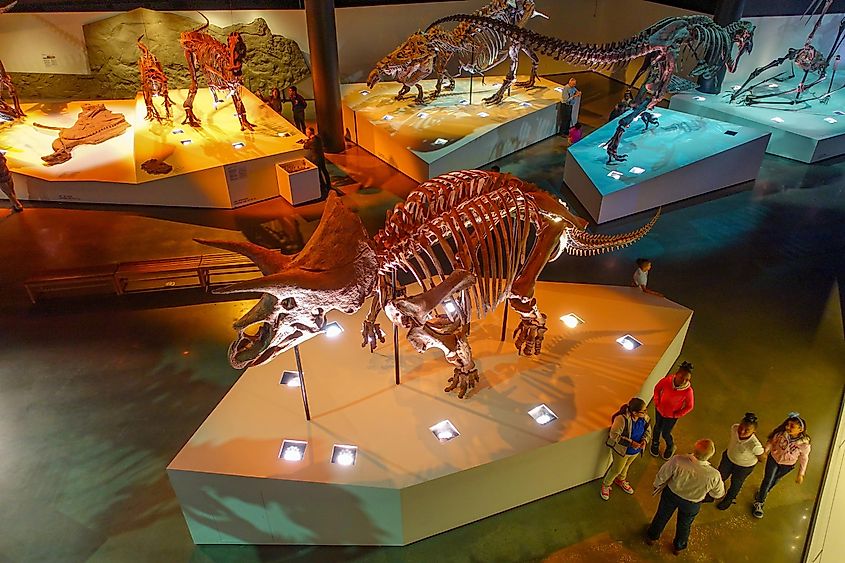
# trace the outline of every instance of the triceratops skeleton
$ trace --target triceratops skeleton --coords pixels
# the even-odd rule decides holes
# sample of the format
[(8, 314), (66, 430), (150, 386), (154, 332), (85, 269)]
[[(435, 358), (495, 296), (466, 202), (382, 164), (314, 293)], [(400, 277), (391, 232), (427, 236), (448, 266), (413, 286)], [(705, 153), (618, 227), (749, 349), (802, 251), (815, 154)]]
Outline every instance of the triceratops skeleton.
[(151, 121), (155, 120), (160, 123), (164, 120), (155, 106), (153, 98), (157, 95), (163, 97), (166, 119), (170, 120), (172, 116), (171, 107), (173, 103), (169, 96), (168, 85), (168, 80), (158, 59), (141, 41), (143, 35), (137, 39), (137, 45), (141, 53), (138, 62), (142, 92), (147, 112), (144, 119)]
[(254, 126), (248, 121), (245, 108), (241, 98), (241, 89), (243, 85), (242, 66), (247, 53), (246, 45), (238, 32), (229, 33), (226, 46), (219, 42), (206, 32), (209, 25), (208, 19), (203, 16), (205, 23), (198, 29), (180, 33), (180, 43), (184, 50), (191, 81), (188, 96), (183, 104), (186, 114), (183, 124), (187, 123), (193, 127), (200, 127), (200, 121), (193, 112), (193, 102), (198, 90), (197, 71), (201, 71), (213, 96), (215, 105), (219, 103), (217, 92), (226, 91), (231, 97), (242, 129), (253, 130)]
[[(480, 29), (490, 29), (522, 46), (571, 64), (596, 69), (628, 64), (642, 57), (644, 62), (633, 80), (634, 84), (645, 74), (644, 92), (638, 105), (620, 119), (616, 133), (606, 146), (610, 160), (625, 160), (625, 155), (617, 155), (618, 144), (623, 132), (641, 114), (655, 107), (669, 91), (681, 54), (688, 53), (698, 61), (690, 76), (710, 78), (724, 66), (733, 73), (742, 54), (751, 50), (755, 26), (745, 21), (734, 22), (723, 28), (707, 16), (691, 16), (669, 17), (657, 22), (637, 35), (617, 43), (599, 45), (575, 43), (542, 35), (495, 19), (473, 15), (458, 15), (442, 18), (439, 22), (451, 21), (470, 24)], [(737, 46), (737, 55), (733, 56), (732, 49)]]
[[(224, 287), (219, 293), (264, 292), (260, 301), (234, 325), (239, 335), (228, 351), (233, 367), (243, 368), (262, 364), (325, 330), (328, 310), (354, 313), (371, 297), (372, 302), (363, 327), (363, 345), (374, 349), (385, 337), (376, 320), (382, 310), (394, 325), (408, 329), (407, 338), (417, 351), (439, 348), (455, 368), (446, 391), (457, 389), (461, 398), (477, 383), (478, 375), (467, 338), (471, 316), (481, 317), (505, 301), (522, 317), (514, 334), (516, 347), (526, 356), (541, 352), (546, 316), (539, 310), (533, 291), (543, 266), (561, 254), (591, 255), (610, 251), (633, 243), (649, 231), (657, 217), (641, 228), (621, 235), (599, 235), (586, 232), (586, 221), (572, 214), (560, 201), (533, 185), (506, 174), (475, 170), (449, 173), (423, 183), (388, 214), (386, 224), (371, 240), (358, 217), (331, 194), (318, 228), (300, 253), (291, 257), (247, 242), (197, 241), (204, 244), (240, 253), (255, 261), (264, 277)], [(413, 276), (422, 291), (410, 297), (393, 281), (401, 275)]]
[[(539, 59), (532, 50), (489, 28), (478, 28), (468, 23), (460, 23), (450, 31), (444, 30), (441, 24), (450, 20), (442, 19), (433, 23), (423, 32), (417, 32), (379, 62), (369, 75), (367, 82), (369, 88), (373, 88), (383, 75), (402, 83), (402, 87), (395, 98), (400, 99), (415, 86), (418, 92), (414, 102), (420, 104), (424, 102), (424, 91), (419, 82), (433, 73), (437, 76), (437, 83), (431, 97), (435, 98), (440, 95), (444, 79), (448, 81), (447, 90), (455, 89), (455, 80), (446, 68), (452, 58), (457, 55), (459, 75), (464, 70), (473, 75), (481, 74), (510, 58), (509, 72), (496, 93), (483, 100), (488, 103), (499, 103), (515, 80), (520, 50), (532, 60), (531, 76), (527, 81), (516, 83), (521, 87), (531, 87), (535, 84)], [(535, 11), (535, 0), (494, 0), (473, 14), (523, 28), (530, 18), (541, 14)]]

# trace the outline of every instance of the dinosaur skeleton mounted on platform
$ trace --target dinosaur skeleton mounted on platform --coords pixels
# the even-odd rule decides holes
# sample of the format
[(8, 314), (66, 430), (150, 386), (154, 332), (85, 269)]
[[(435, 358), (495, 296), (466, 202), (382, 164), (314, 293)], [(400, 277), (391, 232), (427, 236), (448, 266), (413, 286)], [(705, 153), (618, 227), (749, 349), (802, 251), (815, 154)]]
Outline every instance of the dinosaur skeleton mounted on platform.
[(225, 91), (231, 96), (242, 130), (254, 130), (254, 125), (248, 121), (240, 92), (243, 85), (242, 67), (247, 51), (246, 46), (240, 34), (234, 31), (228, 35), (227, 45), (223, 45), (206, 32), (209, 25), (208, 19), (203, 15), (205, 23), (195, 30), (182, 32), (180, 38), (181, 45), (184, 50), (191, 81), (189, 94), (183, 104), (186, 116), (183, 122), (193, 127), (200, 127), (201, 123), (193, 111), (193, 104), (198, 88), (197, 75), (199, 70), (205, 77), (207, 84), (214, 98), (215, 104), (220, 102), (217, 96), (218, 92)]
[[(685, 54), (695, 58), (697, 64), (689, 73), (691, 77), (711, 77), (724, 66), (733, 73), (742, 54), (751, 51), (755, 26), (745, 21), (734, 22), (723, 28), (707, 16), (688, 16), (664, 18), (633, 37), (617, 43), (599, 45), (575, 43), (542, 35), (495, 19), (473, 15), (457, 15), (441, 19), (439, 23), (451, 21), (469, 24), (479, 29), (487, 29), (509, 39), (520, 46), (568, 63), (593, 69), (607, 68), (626, 65), (641, 57), (644, 61), (631, 84), (646, 76), (634, 108), (620, 118), (616, 132), (606, 145), (608, 163), (625, 160), (627, 156), (618, 153), (619, 142), (626, 129), (641, 115), (646, 126), (657, 123), (649, 113), (669, 92), (676, 90), (679, 78), (675, 76), (680, 58)], [(690, 81), (682, 80), (684, 88), (694, 86)], [(736, 46), (736, 55), (731, 54)]]
[[(370, 90), (385, 76), (400, 82), (402, 86), (396, 98), (400, 99), (414, 87), (419, 91), (414, 101), (419, 105), (425, 102), (424, 92), (420, 82), (433, 73), (438, 77), (435, 89), (430, 96), (432, 100), (440, 95), (444, 80), (448, 82), (445, 90), (454, 90), (455, 80), (446, 67), (454, 57), (458, 60), (458, 75), (465, 71), (472, 75), (481, 75), (506, 60), (510, 61), (509, 71), (497, 92), (483, 100), (487, 103), (500, 103), (515, 80), (518, 64), (519, 53), (523, 52), (531, 59), (532, 69), (528, 81), (515, 83), (520, 87), (532, 87), (536, 81), (539, 59), (533, 50), (492, 29), (484, 28), (461, 22), (454, 29), (447, 31), (442, 24), (453, 20), (445, 18), (433, 22), (424, 32), (417, 32), (379, 62), (368, 76), (367, 83)], [(488, 18), (521, 28), (534, 16), (547, 17), (535, 10), (535, 2), (531, 0), (494, 0), (472, 15)]]
[[(0, 62), (0, 122), (5, 121), (12, 121), (23, 117), (26, 115), (21, 108), (16, 89), (10, 75), (6, 71), (1, 59)], [(4, 6), (0, 7), (0, 14), (10, 11), (17, 3), (17, 0)], [(2, 98), (7, 91), (10, 99), (8, 103)]]
[[(348, 314), (358, 311), (367, 299), (373, 299), (363, 329), (363, 345), (373, 350), (385, 336), (376, 319), (383, 310), (394, 325), (408, 329), (407, 338), (419, 353), (432, 348), (440, 349), (455, 368), (446, 391), (458, 390), (461, 399), (479, 380), (468, 339), (471, 317), (481, 318), (506, 301), (522, 318), (514, 334), (516, 347), (525, 355), (540, 354), (546, 326), (546, 316), (539, 308), (533, 292), (539, 275), (547, 263), (564, 253), (586, 256), (612, 251), (636, 242), (649, 231), (658, 217), (633, 232), (614, 235), (590, 234), (585, 229), (587, 222), (571, 213), (564, 204), (538, 187), (506, 174), (475, 170), (449, 173), (423, 183), (387, 215), (385, 226), (371, 240), (357, 215), (347, 209), (335, 195), (330, 195), (319, 226), (301, 252), (291, 257), (247, 242), (197, 240), (204, 244), (246, 255), (257, 264), (264, 277), (224, 287), (218, 293), (264, 293), (260, 301), (234, 325), (239, 337), (229, 348), (230, 363), (238, 369), (264, 364), (280, 354), (326, 330), (326, 313), (334, 309)], [(413, 297), (396, 280), (400, 275), (412, 277), (423, 291)]]
[[(807, 23), (816, 15), (817, 19), (804, 44), (800, 49), (789, 48), (786, 54), (761, 67), (754, 70), (744, 82), (730, 94), (730, 102), (738, 101), (747, 105), (794, 105), (804, 102), (819, 100), (824, 104), (828, 103), (832, 92), (845, 88), (845, 84), (834, 90), (833, 83), (841, 57), (837, 52), (845, 40), (845, 17), (840, 21), (837, 34), (826, 57), (811, 44), (834, 0), (813, 0), (804, 15), (808, 16)], [(767, 82), (784, 82), (795, 78), (795, 66), (804, 72), (798, 85), (787, 91), (768, 92), (764, 94), (755, 94), (753, 89)], [(822, 94), (804, 97), (804, 93), (825, 80), (832, 62), (832, 71), (827, 91)], [(778, 67), (786, 61), (790, 63), (789, 74), (782, 72), (773, 77), (754, 82), (759, 76), (770, 69)], [(816, 74), (817, 78), (807, 84), (807, 79), (810, 73)]]

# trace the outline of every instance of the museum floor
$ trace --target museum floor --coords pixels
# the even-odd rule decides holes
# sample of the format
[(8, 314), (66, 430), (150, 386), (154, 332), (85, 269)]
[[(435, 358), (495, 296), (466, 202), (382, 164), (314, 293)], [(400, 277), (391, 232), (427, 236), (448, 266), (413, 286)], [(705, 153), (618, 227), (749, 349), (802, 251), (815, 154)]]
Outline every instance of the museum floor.
[[(193, 545), (165, 472), (165, 467), (239, 376), (225, 361), (232, 321), (252, 305), (248, 302), (218, 301), (188, 292), (31, 307), (19, 283), (40, 270), (203, 253), (191, 239), (240, 230), (249, 239), (295, 251), (315, 228), (322, 204), (293, 209), (279, 199), (234, 211), (88, 206), (32, 206), (20, 215), (0, 210), (0, 453), (0, 562), (149, 561), (234, 562), (265, 561), (509, 561), (671, 561), (671, 523), (659, 547), (646, 547), (641, 536), (657, 505), (649, 487), (660, 462), (648, 456), (634, 464), (630, 479), (638, 493), (629, 497), (616, 490), (608, 503), (599, 499), (597, 481), (402, 548), (238, 547)], [(636, 256), (649, 256), (655, 261), (649, 285), (696, 311), (682, 357), (695, 363), (696, 410), (677, 426), (676, 436), (683, 449), (702, 436), (714, 437), (721, 452), (730, 425), (749, 409), (758, 412), (765, 433), (793, 409), (805, 415), (814, 446), (806, 481), (800, 487), (788, 478), (771, 494), (764, 520), (750, 518), (749, 501), (763, 473), (759, 468), (749, 479), (736, 505), (724, 513), (706, 504), (695, 523), (690, 548), (677, 561), (799, 561), (845, 383), (842, 309), (845, 269), (845, 157), (810, 166), (767, 155), (758, 181), (668, 207), (648, 238), (630, 249), (597, 258), (564, 258), (546, 268), (543, 279), (627, 285)], [(357, 209), (371, 230), (414, 183), (355, 148), (331, 159), (347, 204)], [(500, 161), (501, 168), (558, 193), (563, 179), (564, 141), (554, 137)], [(581, 120), (591, 127), (601, 124), (613, 101), (607, 94), (619, 86), (593, 75), (581, 75), (578, 85), (585, 91)], [(647, 220), (647, 214), (603, 225), (599, 232), (624, 231)]]

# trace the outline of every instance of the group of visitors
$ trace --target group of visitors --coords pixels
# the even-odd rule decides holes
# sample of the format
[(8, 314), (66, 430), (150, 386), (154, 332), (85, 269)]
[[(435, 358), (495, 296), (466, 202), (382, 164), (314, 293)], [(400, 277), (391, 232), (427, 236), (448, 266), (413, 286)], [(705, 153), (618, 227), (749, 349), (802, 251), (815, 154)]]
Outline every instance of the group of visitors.
[(281, 97), (279, 88), (273, 88), (269, 97), (265, 98), (259, 89), (256, 95), (274, 111), (281, 115), (285, 101), (291, 103), (294, 126), (307, 135), (302, 147), (308, 151), (308, 159), (317, 167), (321, 193), (321, 199), (326, 197), (331, 189), (340, 195), (344, 195), (342, 191), (332, 187), (331, 176), (327, 166), (323, 142), (317, 133), (314, 127), (307, 126), (305, 119), (305, 111), (307, 107), (307, 101), (298, 91), (297, 87), (293, 85), (287, 89), (287, 98)]
[[(734, 503), (744, 483), (759, 462), (765, 463), (762, 481), (751, 506), (751, 514), (758, 519), (764, 516), (764, 504), (770, 491), (786, 475), (798, 466), (797, 483), (803, 482), (811, 448), (805, 420), (797, 412), (790, 412), (784, 421), (768, 434), (764, 445), (757, 437), (758, 418), (753, 412), (746, 412), (742, 419), (730, 427), (727, 444), (717, 469), (708, 462), (717, 451), (713, 439), (696, 440), (692, 453), (676, 455), (676, 445), (672, 433), (678, 421), (692, 411), (695, 405), (691, 379), (694, 365), (684, 360), (675, 372), (663, 377), (655, 386), (653, 392), (655, 422), (652, 430), (646, 402), (636, 396), (613, 414), (607, 444), (611, 449), (612, 461), (600, 484), (600, 498), (608, 501), (614, 484), (627, 494), (635, 494), (627, 478), (629, 467), (647, 448), (652, 456), (661, 456), (666, 462), (659, 469), (653, 483), (654, 494), (660, 494), (659, 506), (646, 532), (646, 542), (650, 545), (656, 543), (672, 515), (678, 511), (673, 550), (676, 555), (687, 547), (691, 526), (703, 503), (718, 501), (716, 508), (726, 511)], [(665, 445), (661, 454), (661, 438)]]

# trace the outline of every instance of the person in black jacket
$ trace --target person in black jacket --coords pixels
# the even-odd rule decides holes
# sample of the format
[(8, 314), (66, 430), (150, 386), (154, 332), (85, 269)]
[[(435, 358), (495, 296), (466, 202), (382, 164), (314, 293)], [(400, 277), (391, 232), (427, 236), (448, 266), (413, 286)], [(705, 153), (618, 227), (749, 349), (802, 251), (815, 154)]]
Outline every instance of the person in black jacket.
[(305, 111), (307, 103), (303, 96), (299, 94), (296, 86), (290, 86), (288, 89), (288, 99), (291, 103), (294, 122), (297, 129), (304, 133), (306, 132)]
[[(309, 159), (317, 166), (318, 170), (321, 192), (321, 197), (327, 197), (329, 189), (333, 189), (331, 185), (331, 177), (327, 167), (322, 139), (316, 133), (314, 127), (307, 127), (307, 139), (302, 147), (309, 151)], [(339, 190), (335, 190), (340, 195), (344, 194)]]

